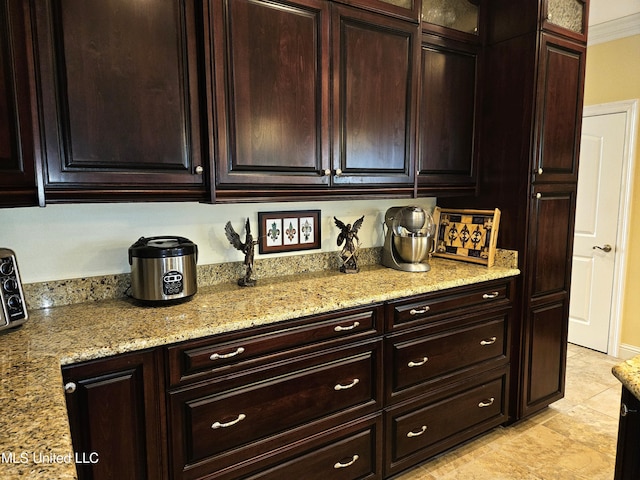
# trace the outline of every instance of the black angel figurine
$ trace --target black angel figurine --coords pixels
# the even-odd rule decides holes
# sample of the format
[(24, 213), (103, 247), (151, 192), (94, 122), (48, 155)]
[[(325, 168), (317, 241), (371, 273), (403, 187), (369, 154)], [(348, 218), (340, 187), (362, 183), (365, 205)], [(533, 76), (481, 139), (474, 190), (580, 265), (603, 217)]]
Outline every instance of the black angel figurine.
[(357, 263), (357, 253), (359, 246), (359, 240), (357, 233), (362, 225), (364, 219), (364, 215), (356, 221), (353, 225), (349, 224), (346, 225), (334, 216), (335, 224), (341, 231), (337, 239), (337, 245), (341, 246), (344, 241), (344, 246), (341, 253), (342, 265), (339, 270), (344, 273), (358, 273), (359, 269)]
[(233, 228), (230, 221), (225, 226), (225, 233), (227, 238), (233, 247), (245, 254), (244, 264), (245, 266), (245, 276), (238, 279), (238, 286), (255, 286), (257, 280), (253, 278), (254, 262), (254, 247), (258, 242), (253, 240), (253, 237), (251, 233), (249, 219), (246, 220), (245, 230), (246, 234), (244, 244), (241, 240), (240, 237)]

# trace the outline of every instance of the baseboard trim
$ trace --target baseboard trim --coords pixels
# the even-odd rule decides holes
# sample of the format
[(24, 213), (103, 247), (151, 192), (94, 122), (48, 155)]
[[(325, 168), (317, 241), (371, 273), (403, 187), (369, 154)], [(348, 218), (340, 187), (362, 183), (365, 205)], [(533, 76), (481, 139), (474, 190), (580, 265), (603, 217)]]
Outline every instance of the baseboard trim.
[(640, 355), (640, 347), (632, 345), (624, 344), (620, 344), (618, 350), (618, 358), (625, 360), (627, 360), (639, 355)]

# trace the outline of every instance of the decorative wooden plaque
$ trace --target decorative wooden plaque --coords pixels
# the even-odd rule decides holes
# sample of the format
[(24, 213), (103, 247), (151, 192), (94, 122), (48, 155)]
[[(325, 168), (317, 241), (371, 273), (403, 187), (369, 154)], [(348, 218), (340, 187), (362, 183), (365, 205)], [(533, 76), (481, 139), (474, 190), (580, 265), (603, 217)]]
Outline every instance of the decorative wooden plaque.
[(434, 220), (437, 226), (434, 256), (482, 264), (489, 267), (493, 265), (497, 241), (500, 217), (500, 209), (489, 210), (448, 209), (436, 207), (433, 214)]

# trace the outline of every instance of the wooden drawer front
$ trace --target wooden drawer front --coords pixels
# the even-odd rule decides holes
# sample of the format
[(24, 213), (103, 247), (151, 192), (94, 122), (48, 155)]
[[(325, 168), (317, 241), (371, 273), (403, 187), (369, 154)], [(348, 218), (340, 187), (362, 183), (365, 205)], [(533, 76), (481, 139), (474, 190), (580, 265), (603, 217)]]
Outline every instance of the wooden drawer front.
[(504, 400), (504, 383), (502, 377), (487, 383), (474, 387), (434, 403), (428, 404), (405, 413), (393, 417), (391, 422), (393, 445), (392, 461), (397, 461), (422, 449), (429, 447), (492, 419), (497, 419), (499, 424), (507, 420), (505, 414), (507, 406)]
[(216, 368), (240, 363), (253, 359), (259, 360), (266, 355), (326, 340), (355, 337), (364, 334), (377, 332), (383, 311), (382, 306), (371, 308), (354, 310), (322, 316), (320, 320), (309, 319), (294, 322), (285, 327), (265, 329), (258, 334), (249, 335), (246, 331), (192, 342), (168, 348), (171, 386), (175, 386), (186, 380), (202, 379), (214, 372)]
[(455, 310), (486, 305), (498, 306), (510, 302), (510, 293), (509, 284), (502, 282), (491, 284), (486, 284), (481, 287), (461, 290), (457, 294), (444, 295), (440, 293), (427, 295), (393, 303), (393, 324), (389, 327), (392, 329), (401, 326), (409, 326), (417, 322), (428, 320), (440, 314)]
[(368, 425), (366, 429), (351, 435), (335, 440), (330, 443), (311, 449), (307, 448), (308, 452), (288, 460), (278, 462), (277, 466), (248, 477), (242, 477), (248, 480), (274, 480), (293, 479), (316, 480), (348, 480), (381, 478), (381, 461), (377, 457), (381, 447), (380, 424)]
[(184, 435), (186, 439), (185, 462), (190, 463), (309, 422), (349, 408), (376, 401), (375, 354), (371, 351), (328, 363), (300, 370), (236, 390), (202, 397), (197, 396), (184, 402)]
[(486, 321), (465, 327), (436, 334), (416, 338), (415, 332), (404, 334), (392, 344), (392, 389), (394, 393), (401, 390), (471, 366), (478, 363), (492, 359), (507, 359), (506, 344), (506, 321), (507, 315), (503, 314)]

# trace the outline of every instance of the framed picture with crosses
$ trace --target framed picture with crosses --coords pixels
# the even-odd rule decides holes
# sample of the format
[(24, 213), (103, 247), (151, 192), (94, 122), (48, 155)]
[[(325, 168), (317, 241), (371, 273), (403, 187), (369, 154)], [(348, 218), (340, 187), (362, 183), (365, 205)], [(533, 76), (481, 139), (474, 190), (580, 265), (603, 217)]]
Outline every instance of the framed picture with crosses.
[(320, 210), (305, 210), (299, 211), (258, 212), (259, 232), (259, 253), (264, 254), (321, 248)]

